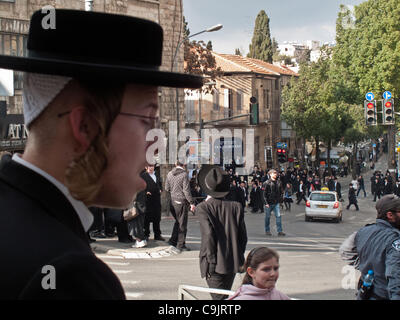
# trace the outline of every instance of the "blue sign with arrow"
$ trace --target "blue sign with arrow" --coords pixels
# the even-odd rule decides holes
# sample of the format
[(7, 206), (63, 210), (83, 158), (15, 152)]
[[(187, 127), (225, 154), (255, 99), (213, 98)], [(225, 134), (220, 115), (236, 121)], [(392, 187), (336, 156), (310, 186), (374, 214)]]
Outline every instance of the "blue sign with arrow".
[(386, 100), (391, 99), (392, 97), (392, 93), (389, 91), (385, 91), (383, 94), (383, 98)]
[(375, 96), (374, 95), (372, 92), (368, 92), (365, 97), (366, 97), (366, 100), (371, 101), (373, 101)]

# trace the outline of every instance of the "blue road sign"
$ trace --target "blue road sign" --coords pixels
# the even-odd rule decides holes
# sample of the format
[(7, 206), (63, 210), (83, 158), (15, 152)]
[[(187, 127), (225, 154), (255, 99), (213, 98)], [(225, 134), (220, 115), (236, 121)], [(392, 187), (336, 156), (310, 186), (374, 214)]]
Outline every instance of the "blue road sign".
[(385, 91), (383, 94), (383, 98), (387, 100), (392, 98), (392, 95), (390, 91)]
[(375, 96), (374, 95), (372, 92), (368, 92), (365, 97), (366, 97), (366, 100), (371, 101), (373, 101)]

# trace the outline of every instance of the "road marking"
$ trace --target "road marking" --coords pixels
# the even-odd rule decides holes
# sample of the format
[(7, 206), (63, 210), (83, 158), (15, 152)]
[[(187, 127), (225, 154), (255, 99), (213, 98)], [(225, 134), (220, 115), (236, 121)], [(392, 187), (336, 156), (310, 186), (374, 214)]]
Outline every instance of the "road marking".
[(129, 265), (131, 263), (127, 262), (106, 262), (106, 264), (110, 265), (125, 266)]
[(96, 254), (97, 257), (101, 259), (125, 259), (121, 256), (118, 256), (103, 254)]
[(135, 285), (141, 282), (141, 280), (122, 280), (121, 283), (125, 285)]
[(114, 273), (121, 274), (125, 274), (130, 273), (134, 270), (114, 270), (113, 269)]
[(140, 292), (125, 292), (125, 296), (128, 298), (137, 298), (143, 296), (144, 294)]

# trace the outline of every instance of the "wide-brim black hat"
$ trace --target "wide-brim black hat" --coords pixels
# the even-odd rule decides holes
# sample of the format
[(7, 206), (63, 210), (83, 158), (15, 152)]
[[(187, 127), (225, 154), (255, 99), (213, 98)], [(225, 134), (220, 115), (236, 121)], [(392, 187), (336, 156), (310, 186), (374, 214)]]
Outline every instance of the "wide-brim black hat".
[(228, 194), (230, 189), (230, 177), (226, 172), (216, 165), (211, 165), (203, 164), (198, 174), (197, 179), (199, 185), (203, 192), (212, 197), (217, 198), (222, 198)]
[(163, 31), (160, 25), (154, 22), (134, 17), (96, 12), (60, 9), (56, 9), (52, 11), (36, 11), (31, 17), (27, 48), (27, 57), (0, 55), (0, 68), (37, 73), (65, 76), (75, 78), (84, 78), (109, 81), (118, 81), (128, 83), (137, 83), (160, 86), (187, 88), (198, 88), (202, 86), (202, 77), (194, 75), (172, 72), (160, 70), (163, 45)]

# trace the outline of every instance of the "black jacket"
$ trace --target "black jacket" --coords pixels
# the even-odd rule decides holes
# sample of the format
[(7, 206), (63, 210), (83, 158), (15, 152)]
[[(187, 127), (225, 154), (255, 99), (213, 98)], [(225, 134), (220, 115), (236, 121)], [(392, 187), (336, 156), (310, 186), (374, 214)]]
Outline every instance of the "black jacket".
[[(126, 299), (120, 282), (110, 268), (95, 256), (88, 242), (88, 238), (77, 214), (68, 200), (59, 189), (45, 178), (33, 171), (11, 160), (10, 156), (3, 156), (0, 165), (0, 251), (2, 255), (2, 262), (0, 266), (0, 288), (0, 299)], [(56, 289), (43, 289), (42, 280), (46, 275), (43, 271), (44, 266), (52, 266), (55, 270), (55, 279)]]
[(281, 203), (283, 200), (283, 191), (281, 182), (279, 180), (273, 181), (270, 178), (268, 181), (264, 183), (264, 189), (265, 187), (264, 193), (265, 203), (270, 205), (275, 204)]
[[(147, 172), (141, 172), (141, 177), (146, 181), (145, 198), (146, 196), (145, 209), (145, 213), (147, 217), (151, 220), (157, 220), (161, 219), (161, 194), (162, 186), (161, 181), (156, 175), (156, 183), (152, 178)], [(152, 195), (147, 194), (148, 192)]]
[(213, 271), (220, 274), (230, 274), (239, 272), (245, 260), (244, 255), (247, 242), (247, 234), (244, 216), (244, 211), (239, 203), (232, 201), (211, 198), (211, 199), (202, 202), (196, 207), (195, 212), (200, 224), (201, 238), (201, 245), (199, 257), (201, 276), (203, 278)]

